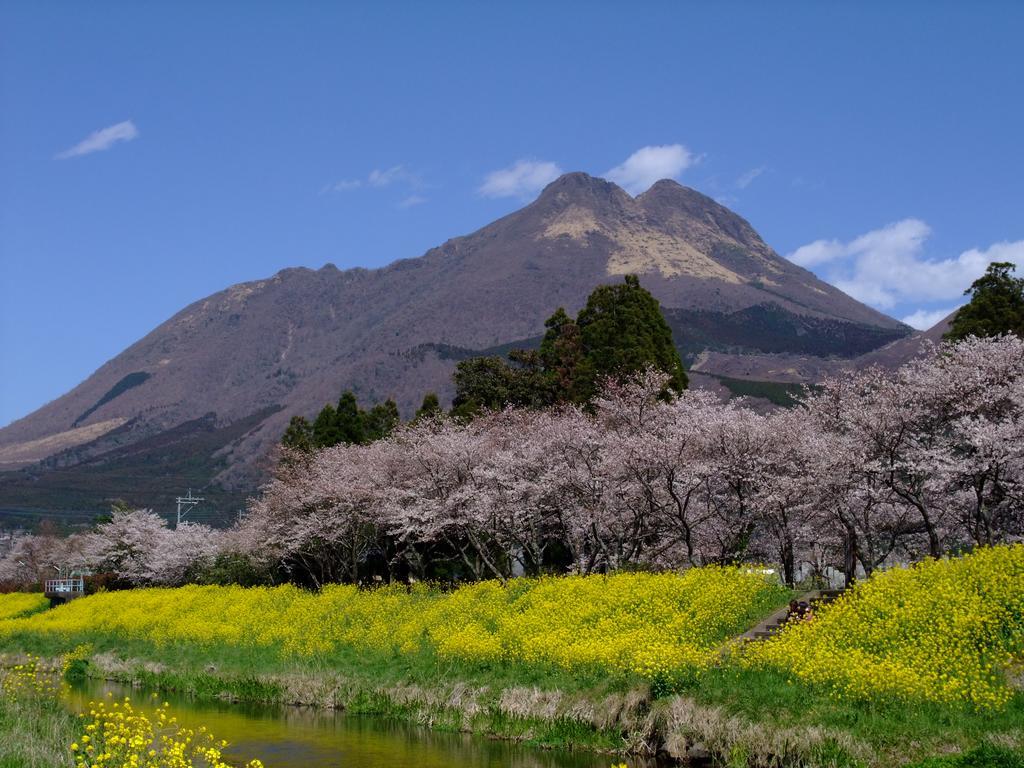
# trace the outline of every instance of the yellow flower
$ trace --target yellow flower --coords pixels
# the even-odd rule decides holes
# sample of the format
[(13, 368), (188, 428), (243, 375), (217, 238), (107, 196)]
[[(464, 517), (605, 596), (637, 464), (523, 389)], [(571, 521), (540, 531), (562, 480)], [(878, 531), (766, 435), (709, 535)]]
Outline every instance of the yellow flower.
[(925, 561), (915, 566), (877, 573), (836, 602), (817, 611), (813, 621), (791, 625), (774, 638), (746, 649), (741, 658), (744, 665), (776, 667), (842, 698), (920, 701), (967, 705), (979, 709), (1000, 709), (1013, 695), (1005, 677), (1005, 669), (1024, 652), (1024, 545), (984, 548), (964, 557)]
[[(91, 703), (91, 730), (95, 733), (94, 744), (87, 747), (87, 751), (93, 755), (91, 765), (115, 768), (129, 768), (142, 765), (151, 768), (231, 768), (221, 761), (221, 754), (214, 737), (204, 726), (198, 733), (173, 724), (176, 718), (167, 718), (167, 704), (160, 706), (150, 715), (135, 709), (129, 699), (106, 708), (102, 703)], [(76, 743), (71, 745), (72, 753), (80, 749)], [(77, 759), (76, 768), (87, 764)], [(82, 736), (83, 743), (89, 737)]]

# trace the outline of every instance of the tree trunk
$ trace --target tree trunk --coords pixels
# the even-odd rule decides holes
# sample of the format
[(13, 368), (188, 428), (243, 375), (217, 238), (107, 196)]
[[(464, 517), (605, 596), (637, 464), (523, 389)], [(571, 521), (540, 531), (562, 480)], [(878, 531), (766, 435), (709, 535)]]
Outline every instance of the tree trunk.
[(844, 584), (846, 588), (850, 588), (856, 579), (856, 567), (858, 560), (858, 553), (857, 536), (856, 531), (852, 525), (844, 523), (846, 534), (844, 541)]
[(787, 536), (783, 540), (780, 553), (782, 562), (784, 579), (787, 586), (791, 587), (795, 587), (795, 557), (793, 544), (791, 539)]

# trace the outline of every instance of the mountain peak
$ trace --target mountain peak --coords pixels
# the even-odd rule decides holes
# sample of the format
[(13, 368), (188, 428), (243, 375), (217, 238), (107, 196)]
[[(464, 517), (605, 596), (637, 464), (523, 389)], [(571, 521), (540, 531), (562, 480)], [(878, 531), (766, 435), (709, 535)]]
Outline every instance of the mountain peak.
[[(51, 508), (102, 508), (112, 492), (142, 507), (166, 498), (165, 478), (173, 473), (234, 504), (264, 479), (265, 458), (294, 415), (313, 416), (344, 389), (351, 389), (365, 406), (392, 397), (404, 413), (413, 413), (428, 390), (450, 399), (456, 360), (532, 343), (544, 333), (544, 322), (558, 306), (576, 312), (596, 286), (637, 274), (662, 306), (676, 342), (691, 356), (711, 351), (750, 378), (791, 377), (774, 356), (853, 357), (904, 335), (909, 329), (861, 304), (775, 254), (744, 220), (707, 196), (666, 179), (634, 198), (613, 183), (584, 173), (568, 173), (551, 182), (533, 203), (474, 232), (445, 242), (422, 257), (398, 261), (382, 269), (292, 268), (268, 279), (232, 286), (188, 306), (110, 361), (68, 394), (0, 431), (0, 507)], [(153, 455), (168, 470), (159, 477), (152, 474)], [(25, 472), (6, 475), (1, 470), (30, 466)], [(699, 371), (727, 374), (709, 363)], [(752, 369), (748, 361), (757, 354), (765, 359)]]
[(671, 179), (661, 179), (655, 183), (644, 192), (637, 196), (637, 201), (648, 206), (655, 202), (684, 208), (692, 213), (702, 210), (724, 208), (720, 203), (698, 191), (694, 189), (683, 185)]
[(599, 188), (612, 184), (605, 180), (591, 175), (581, 171), (566, 172), (547, 185), (542, 192), (541, 196), (554, 192), (576, 190), (592, 188)]
[(543, 206), (566, 207), (573, 204), (598, 209), (610, 206), (621, 207), (629, 203), (632, 198), (616, 184), (583, 172), (570, 172), (562, 175), (547, 185), (541, 193), (536, 202)]
[(671, 178), (664, 178), (657, 181), (642, 194), (645, 195), (671, 193), (678, 190), (685, 190), (689, 189)]
[(696, 190), (669, 179), (664, 179), (657, 182), (646, 191), (637, 197), (636, 201), (649, 217), (657, 221), (667, 221), (681, 214), (728, 237), (745, 246), (758, 248), (765, 247), (759, 236), (746, 220), (714, 199)]

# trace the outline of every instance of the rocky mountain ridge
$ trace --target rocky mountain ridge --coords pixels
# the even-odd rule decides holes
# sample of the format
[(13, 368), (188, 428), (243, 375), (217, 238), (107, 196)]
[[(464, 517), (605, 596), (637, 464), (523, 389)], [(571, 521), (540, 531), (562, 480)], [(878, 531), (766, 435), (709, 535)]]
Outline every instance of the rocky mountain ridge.
[(634, 198), (611, 182), (572, 172), (551, 183), (534, 202), (471, 234), (450, 240), (420, 257), (397, 261), (381, 269), (289, 268), (263, 280), (235, 285), (187, 307), (104, 365), (72, 391), (0, 431), (0, 468), (12, 470), (0, 475), (0, 507), (104, 506), (112, 497), (157, 507), (188, 485), (224, 492), (234, 506), (256, 487), (265, 470), (264, 460), (292, 414), (311, 414), (349, 388), (366, 404), (393, 397), (408, 415), (428, 390), (451, 397), (450, 373), (458, 357), (535, 343), (546, 319), (559, 305), (575, 313), (595, 286), (634, 273), (661, 303), (685, 358), (706, 374), (707, 356), (732, 361), (764, 355), (801, 355), (817, 360), (853, 359), (911, 334), (908, 327), (856, 301), (775, 253), (744, 219), (699, 192), (664, 179)]

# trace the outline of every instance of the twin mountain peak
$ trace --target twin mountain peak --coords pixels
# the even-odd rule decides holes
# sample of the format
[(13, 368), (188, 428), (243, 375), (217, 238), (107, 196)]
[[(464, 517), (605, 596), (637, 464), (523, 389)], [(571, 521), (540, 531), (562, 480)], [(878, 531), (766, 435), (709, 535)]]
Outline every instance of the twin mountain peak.
[(536, 343), (546, 319), (558, 306), (575, 313), (595, 286), (635, 273), (661, 304), (695, 385), (721, 389), (722, 377), (787, 382), (808, 381), (912, 333), (905, 325), (864, 305), (776, 254), (744, 219), (704, 194), (664, 179), (634, 198), (610, 181), (571, 172), (550, 183), (534, 202), (468, 235), (454, 238), (420, 256), (376, 269), (288, 268), (268, 279), (236, 285), (190, 305), (111, 360), (70, 392), (0, 431), (0, 493), (0, 508), (105, 508), (112, 496), (158, 508), (188, 485), (222, 493), (221, 503), (237, 505), (265, 474), (265, 458), (292, 414), (311, 415), (348, 388), (366, 405), (392, 397), (407, 416), (429, 390), (450, 398), (452, 368), (461, 357)]

